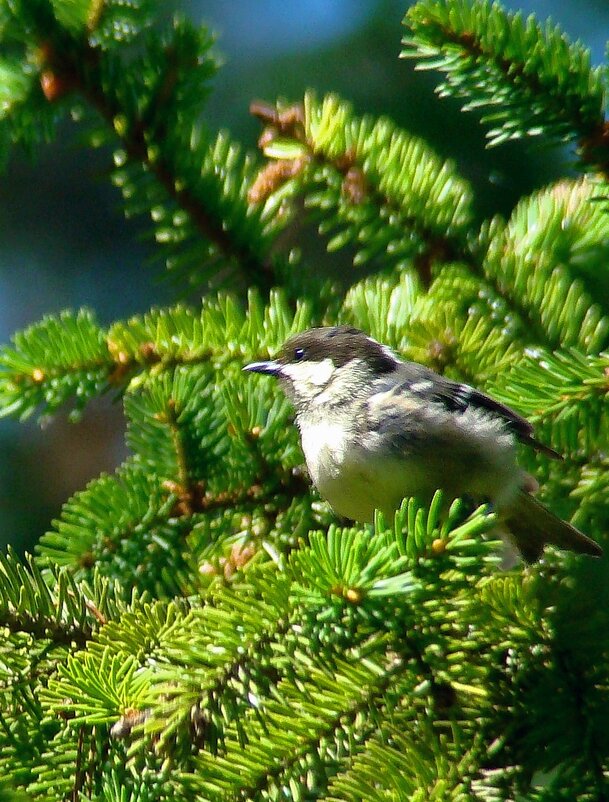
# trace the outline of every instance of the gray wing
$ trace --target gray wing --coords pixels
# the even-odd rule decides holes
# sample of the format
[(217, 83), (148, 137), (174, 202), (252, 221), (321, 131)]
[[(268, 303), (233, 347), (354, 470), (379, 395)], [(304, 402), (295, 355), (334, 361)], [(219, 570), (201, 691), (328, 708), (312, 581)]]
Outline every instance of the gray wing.
[(453, 381), (437, 374), (425, 367), (414, 363), (403, 363), (398, 369), (398, 376), (392, 375), (400, 380), (396, 392), (402, 387), (405, 391), (428, 401), (441, 404), (449, 411), (462, 412), (471, 407), (487, 411), (503, 420), (507, 429), (515, 435), (521, 442), (553, 459), (564, 459), (561, 455), (553, 449), (534, 438), (534, 430), (532, 424), (510, 408), (471, 386)]

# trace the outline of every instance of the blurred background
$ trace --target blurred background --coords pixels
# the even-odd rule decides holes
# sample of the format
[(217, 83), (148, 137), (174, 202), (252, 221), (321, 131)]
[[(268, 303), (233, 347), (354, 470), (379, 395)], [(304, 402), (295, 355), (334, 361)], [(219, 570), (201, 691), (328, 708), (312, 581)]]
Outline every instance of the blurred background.
[[(484, 132), (474, 115), (460, 113), (457, 103), (436, 98), (434, 73), (415, 73), (411, 62), (399, 60), (402, 18), (409, 3), (392, 0), (302, 0), (298, 4), (277, 0), (184, 0), (170, 4), (191, 18), (206, 24), (218, 35), (216, 49), (225, 62), (216, 79), (205, 117), (211, 129), (226, 128), (249, 149), (254, 149), (260, 127), (247, 113), (251, 99), (301, 99), (306, 88), (336, 92), (353, 102), (357, 112), (389, 115), (411, 132), (425, 138), (442, 156), (452, 158), (474, 187), (480, 220), (497, 212), (508, 214), (519, 197), (570, 171), (570, 153), (515, 143), (486, 151)], [(0, 254), (0, 342), (47, 313), (84, 306), (94, 309), (103, 325), (176, 299), (176, 290), (164, 278), (161, 264), (151, 263), (154, 252), (147, 220), (124, 220), (118, 192), (107, 181), (112, 154), (108, 151), (87, 152), (78, 147), (78, 128), (65, 123), (57, 139), (31, 162), (15, 151), (0, 182), (0, 228), (4, 245)], [(63, 415), (42, 427), (32, 421), (22, 424), (0, 420), (0, 544), (13, 543), (19, 551), (30, 550), (69, 496), (103, 471), (112, 471), (125, 456), (121, 403), (108, 397), (90, 406), (79, 424), (69, 424)], [(593, 64), (602, 64), (609, 31), (609, 4), (604, 0), (504, 0), (503, 6), (545, 19), (550, 16), (574, 39), (580, 38), (592, 51)]]

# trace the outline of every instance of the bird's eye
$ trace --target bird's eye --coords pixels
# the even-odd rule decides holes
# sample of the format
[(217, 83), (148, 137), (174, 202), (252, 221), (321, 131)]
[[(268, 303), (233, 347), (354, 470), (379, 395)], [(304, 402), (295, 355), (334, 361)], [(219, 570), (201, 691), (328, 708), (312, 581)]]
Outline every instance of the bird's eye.
[(295, 361), (299, 361), (303, 359), (305, 354), (305, 352), (304, 348), (300, 347), (294, 350), (294, 357)]

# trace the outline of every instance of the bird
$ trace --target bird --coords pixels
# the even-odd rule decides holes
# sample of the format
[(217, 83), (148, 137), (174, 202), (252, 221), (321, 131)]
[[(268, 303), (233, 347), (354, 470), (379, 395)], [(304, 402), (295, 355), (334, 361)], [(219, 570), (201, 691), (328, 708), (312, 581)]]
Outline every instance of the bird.
[(391, 349), (356, 328), (348, 326), (317, 327), (295, 334), (286, 341), (276, 359), (246, 364), (243, 370), (275, 377), (293, 405), (305, 460), (312, 482), (337, 515), (362, 523), (371, 523), (378, 508), (388, 521), (406, 496), (429, 502), (438, 488), (450, 498), (467, 496), (481, 502), (489, 502), (526, 563), (540, 559), (546, 544), (584, 554), (602, 557), (602, 549), (596, 542), (554, 514), (535, 497), (538, 481), (518, 465), (518, 442), (550, 458), (562, 459), (561, 455), (535, 438), (532, 424), (505, 405), (473, 387), (438, 374), (424, 365), (399, 359)]

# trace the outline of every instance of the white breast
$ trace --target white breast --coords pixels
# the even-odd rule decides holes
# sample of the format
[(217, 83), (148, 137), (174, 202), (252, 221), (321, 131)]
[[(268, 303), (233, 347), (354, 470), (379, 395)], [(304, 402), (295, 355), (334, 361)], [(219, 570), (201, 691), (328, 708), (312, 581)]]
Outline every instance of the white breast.
[(395, 488), (396, 479), (401, 490), (404, 479), (393, 470), (389, 470), (389, 478), (374, 455), (362, 446), (357, 435), (345, 426), (329, 419), (312, 422), (301, 422), (301, 442), (310, 475), (321, 496), (328, 501), (337, 514), (362, 522), (372, 522), (375, 508), (392, 510), (404, 494)]
[(330, 419), (304, 423), (301, 427), (301, 440), (303, 450), (311, 477), (320, 490), (319, 481), (325, 475), (338, 476), (346, 456), (346, 448), (348, 433), (343, 425)]

